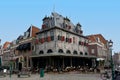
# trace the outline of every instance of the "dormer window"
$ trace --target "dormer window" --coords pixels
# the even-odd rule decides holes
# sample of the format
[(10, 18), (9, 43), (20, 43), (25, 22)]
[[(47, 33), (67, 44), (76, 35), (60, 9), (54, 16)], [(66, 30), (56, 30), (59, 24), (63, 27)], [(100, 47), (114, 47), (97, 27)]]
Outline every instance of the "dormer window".
[(100, 38), (98, 37), (97, 36), (96, 41), (100, 43)]
[(70, 19), (66, 17), (66, 18), (63, 19), (67, 21), (70, 22)]
[(77, 23), (77, 26), (82, 27), (80, 23)]
[(24, 33), (24, 37), (25, 39), (29, 36), (29, 32), (28, 31)]
[(46, 16), (43, 18), (43, 22), (44, 21), (48, 19), (50, 18)]
[(56, 20), (59, 20), (59, 18), (56, 18)]

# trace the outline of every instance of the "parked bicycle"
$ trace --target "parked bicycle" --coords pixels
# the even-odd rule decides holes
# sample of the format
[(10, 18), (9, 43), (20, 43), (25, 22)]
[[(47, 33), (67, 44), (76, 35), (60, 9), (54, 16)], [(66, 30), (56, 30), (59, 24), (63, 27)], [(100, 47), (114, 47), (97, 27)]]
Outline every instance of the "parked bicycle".
[(110, 74), (106, 71), (103, 73), (101, 73), (101, 78), (102, 80), (106, 80), (111, 78)]
[(120, 80), (120, 71), (116, 70), (115, 69), (114, 76), (114, 80)]
[[(103, 73), (101, 73), (101, 79), (104, 80), (110, 80), (111, 77), (112, 79), (112, 74), (109, 73), (111, 72), (106, 71)], [(113, 79), (116, 80), (120, 80), (120, 71), (119, 70), (115, 70), (114, 73)]]

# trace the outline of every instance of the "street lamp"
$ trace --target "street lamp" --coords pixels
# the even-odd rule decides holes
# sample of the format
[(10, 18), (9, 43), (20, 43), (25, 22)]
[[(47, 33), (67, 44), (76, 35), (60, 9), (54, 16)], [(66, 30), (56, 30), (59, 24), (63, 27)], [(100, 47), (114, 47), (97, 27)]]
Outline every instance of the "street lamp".
[(2, 56), (2, 50), (1, 39), (0, 40), (0, 68), (2, 65), (2, 59), (1, 54)]
[(111, 39), (108, 43), (109, 44), (109, 48), (111, 56), (111, 66), (112, 76), (112, 80), (114, 80), (114, 67), (112, 55), (112, 49), (113, 43)]

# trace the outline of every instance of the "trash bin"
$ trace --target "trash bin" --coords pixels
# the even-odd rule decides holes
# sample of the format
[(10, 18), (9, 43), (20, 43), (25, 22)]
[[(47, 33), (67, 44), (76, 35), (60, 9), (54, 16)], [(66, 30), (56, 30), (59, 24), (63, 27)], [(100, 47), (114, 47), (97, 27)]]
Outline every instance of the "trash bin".
[(40, 68), (40, 77), (44, 77), (44, 69), (42, 68)]

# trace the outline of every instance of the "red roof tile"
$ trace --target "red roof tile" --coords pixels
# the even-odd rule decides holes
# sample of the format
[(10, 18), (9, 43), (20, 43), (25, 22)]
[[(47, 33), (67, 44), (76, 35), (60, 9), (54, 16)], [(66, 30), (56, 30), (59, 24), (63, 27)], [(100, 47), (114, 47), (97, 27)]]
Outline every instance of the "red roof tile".
[(3, 44), (3, 48), (6, 49), (8, 46), (9, 44), (10, 46), (10, 42), (6, 42)]
[(101, 43), (102, 42), (104, 44), (108, 43), (107, 42), (107, 40), (100, 34), (93, 34), (95, 35), (91, 35), (87, 36), (90, 41), (93, 42), (98, 42), (97, 39), (98, 37)]
[(32, 35), (30, 36), (35, 37), (36, 36), (36, 32), (37, 34), (40, 30), (40, 29), (32, 25)]

